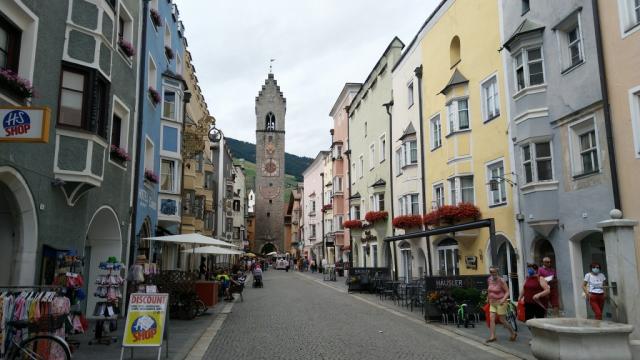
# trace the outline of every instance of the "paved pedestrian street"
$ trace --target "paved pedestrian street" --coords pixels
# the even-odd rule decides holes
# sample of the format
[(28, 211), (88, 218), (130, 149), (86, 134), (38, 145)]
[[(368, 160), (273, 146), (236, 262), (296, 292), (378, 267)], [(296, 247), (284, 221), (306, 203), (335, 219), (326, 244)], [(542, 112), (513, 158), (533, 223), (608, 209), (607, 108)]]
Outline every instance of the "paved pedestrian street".
[(430, 359), (513, 359), (513, 356), (426, 323), (418, 318), (409, 318), (394, 310), (391, 301), (388, 309), (367, 299), (363, 296), (347, 294), (337, 283), (325, 283), (307, 273), (288, 272), (271, 270), (264, 274), (264, 288), (254, 289), (249, 286), (244, 292), (244, 302), (236, 301), (221, 327), (214, 336), (204, 357), (206, 359)]

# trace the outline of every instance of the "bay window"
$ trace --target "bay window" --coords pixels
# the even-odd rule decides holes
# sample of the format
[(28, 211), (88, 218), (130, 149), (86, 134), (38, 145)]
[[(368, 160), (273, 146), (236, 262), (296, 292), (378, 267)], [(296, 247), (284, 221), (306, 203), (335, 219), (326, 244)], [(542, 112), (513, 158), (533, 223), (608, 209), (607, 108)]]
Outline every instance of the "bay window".
[(403, 156), (402, 162), (402, 166), (405, 166), (417, 164), (417, 140), (406, 140), (402, 145)]
[(469, 120), (468, 105), (468, 101), (465, 97), (465, 99), (452, 100), (447, 106), (447, 110), (449, 126), (449, 133), (453, 133), (458, 131), (465, 130), (470, 128)]
[(173, 192), (177, 192), (177, 170), (176, 161), (167, 159), (162, 159), (161, 162), (160, 187), (161, 191)]
[(108, 112), (107, 99), (109, 95), (109, 83), (93, 69), (89, 69), (74, 65), (68, 65), (64, 64), (62, 70), (62, 79), (60, 92), (58, 124), (78, 128), (92, 132), (104, 138), (107, 136)]
[(514, 63), (517, 91), (518, 91), (531, 86), (543, 84), (544, 82), (542, 47), (534, 47), (532, 48), (523, 49), (516, 54), (514, 58)]
[(506, 187), (504, 177), (505, 175), (503, 161), (500, 161), (487, 165), (487, 173), (489, 188), (489, 204), (493, 206), (498, 205), (505, 204), (507, 199), (506, 196)]
[(176, 120), (176, 92), (172, 90), (165, 90), (164, 93), (163, 100), (162, 117), (168, 119), (172, 120)]
[(361, 218), (360, 205), (352, 205), (350, 211), (350, 219), (353, 220), (358, 220)]
[(449, 179), (450, 195), (451, 204), (464, 203), (474, 203), (474, 196), (473, 175), (469, 175), (467, 176), (459, 176)]
[(444, 184), (441, 183), (433, 185), (433, 201), (436, 208), (439, 208), (445, 205), (445, 199)]
[(384, 199), (384, 193), (377, 193), (370, 196), (370, 206), (369, 210), (372, 211), (383, 211), (385, 210)]
[(419, 215), (420, 213), (419, 197), (418, 194), (409, 194), (403, 196), (399, 198), (400, 215)]
[(548, 140), (543, 142), (528, 143), (521, 146), (522, 152), (522, 161), (525, 183), (554, 180), (553, 179), (551, 144)]

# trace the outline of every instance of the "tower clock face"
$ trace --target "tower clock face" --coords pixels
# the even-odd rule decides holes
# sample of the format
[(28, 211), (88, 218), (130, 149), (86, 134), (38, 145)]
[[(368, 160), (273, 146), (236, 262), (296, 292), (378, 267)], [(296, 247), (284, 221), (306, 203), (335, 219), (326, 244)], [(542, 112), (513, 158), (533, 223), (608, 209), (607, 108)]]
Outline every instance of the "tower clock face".
[(279, 166), (277, 161), (273, 159), (265, 159), (265, 160), (262, 166), (262, 171), (263, 175), (268, 176), (277, 176), (279, 172)]

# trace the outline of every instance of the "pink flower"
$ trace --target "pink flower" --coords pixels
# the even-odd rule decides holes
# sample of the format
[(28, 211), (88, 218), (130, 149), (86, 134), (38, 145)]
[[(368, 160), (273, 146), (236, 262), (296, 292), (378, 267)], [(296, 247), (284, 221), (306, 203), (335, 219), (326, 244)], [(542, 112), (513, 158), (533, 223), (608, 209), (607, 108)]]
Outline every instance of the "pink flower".
[(124, 39), (119, 39), (118, 44), (126, 56), (131, 57), (135, 55), (135, 49), (132, 43), (131, 43)]
[(124, 161), (128, 161), (131, 159), (129, 154), (123, 149), (115, 145), (111, 145), (110, 150), (111, 154), (119, 158)]
[(30, 98), (34, 96), (34, 90), (32, 85), (30, 81), (19, 77), (16, 73), (9, 69), (0, 69), (0, 87), (7, 89), (11, 92), (20, 97), (24, 99)]
[(155, 105), (159, 103), (160, 103), (161, 99), (159, 92), (152, 87), (150, 86), (148, 90), (152, 100), (154, 104)]
[(156, 27), (158, 27), (162, 25), (162, 19), (158, 11), (158, 10), (152, 8), (151, 10), (150, 8), (150, 15), (153, 22)]

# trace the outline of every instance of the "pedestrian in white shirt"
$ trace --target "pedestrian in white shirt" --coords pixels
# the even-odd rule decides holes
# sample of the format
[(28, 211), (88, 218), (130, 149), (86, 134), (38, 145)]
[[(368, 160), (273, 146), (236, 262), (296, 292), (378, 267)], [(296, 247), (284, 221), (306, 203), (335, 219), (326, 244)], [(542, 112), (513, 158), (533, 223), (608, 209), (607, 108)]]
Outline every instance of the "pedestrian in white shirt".
[(588, 301), (594, 313), (597, 320), (602, 320), (602, 313), (606, 296), (605, 290), (606, 276), (600, 272), (602, 266), (598, 263), (595, 262), (591, 264), (591, 272), (585, 274), (583, 286), (583, 290)]

